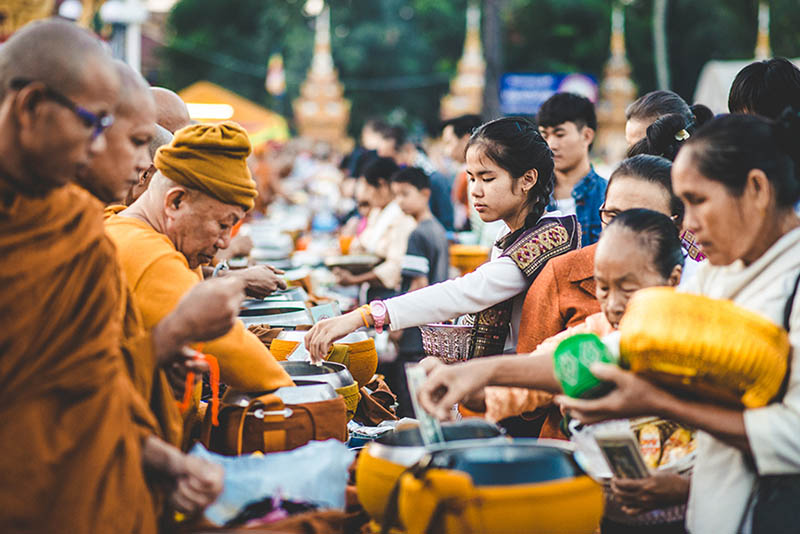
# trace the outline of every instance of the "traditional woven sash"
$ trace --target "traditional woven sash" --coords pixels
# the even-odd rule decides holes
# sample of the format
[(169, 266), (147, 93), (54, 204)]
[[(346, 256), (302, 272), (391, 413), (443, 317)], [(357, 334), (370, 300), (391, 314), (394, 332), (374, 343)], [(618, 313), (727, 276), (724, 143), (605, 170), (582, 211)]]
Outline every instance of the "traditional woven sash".
[[(497, 246), (503, 249), (501, 256), (511, 258), (523, 274), (530, 285), (549, 260), (555, 257), (580, 247), (580, 227), (574, 215), (565, 217), (542, 217), (536, 225), (505, 237), (498, 242)], [(498, 355), (503, 353), (511, 319), (513, 299), (509, 299), (474, 315), (470, 344), (470, 358)]]

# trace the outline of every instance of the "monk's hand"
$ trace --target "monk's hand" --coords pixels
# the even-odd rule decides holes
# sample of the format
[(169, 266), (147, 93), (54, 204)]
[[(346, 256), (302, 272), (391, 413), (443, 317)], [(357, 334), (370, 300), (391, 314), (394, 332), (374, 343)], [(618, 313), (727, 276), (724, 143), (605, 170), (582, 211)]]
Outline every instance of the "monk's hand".
[(314, 325), (308, 332), (304, 339), (305, 347), (310, 353), (312, 362), (318, 362), (323, 361), (334, 342), (364, 325), (364, 320), (358, 309), (341, 316), (323, 320)]
[(491, 374), (491, 359), (487, 358), (460, 364), (444, 365), (425, 364), (429, 369), (427, 378), (418, 392), (418, 399), (422, 408), (440, 420), (448, 420), (453, 417), (452, 410), (453, 405), (476, 394), (488, 385)]
[(615, 365), (596, 363), (591, 366), (590, 370), (598, 379), (612, 383), (615, 387), (606, 395), (597, 399), (577, 399), (563, 395), (559, 395), (554, 398), (555, 403), (561, 407), (562, 413), (566, 413), (585, 424), (590, 424), (612, 419), (629, 418), (648, 415), (659, 415), (659, 407), (668, 405), (669, 394), (652, 383), (631, 372), (622, 369)]
[(644, 511), (682, 504), (688, 501), (689, 487), (689, 478), (673, 473), (666, 473), (658, 472), (650, 476), (642, 479), (614, 478), (611, 482), (611, 490), (616, 500), (622, 504), (622, 510), (629, 515), (635, 515)]
[(287, 288), (287, 284), (283, 277), (284, 271), (267, 265), (260, 265), (238, 270), (227, 271), (227, 277), (239, 277), (245, 282), (245, 291), (247, 296), (253, 298), (262, 299), (278, 290), (282, 290)]
[(181, 351), (182, 347), (193, 342), (206, 341), (218, 338), (228, 333), (235, 323), (244, 294), (244, 285), (240, 279), (227, 277), (207, 280), (198, 284), (182, 297), (176, 308), (156, 325), (152, 331), (153, 343), (159, 365), (166, 367), (175, 362), (184, 362), (186, 358)]
[(223, 486), (224, 472), (221, 467), (196, 457), (185, 454), (178, 449), (153, 435), (149, 435), (144, 439), (141, 450), (143, 467), (158, 486), (164, 488), (172, 505), (179, 511), (188, 515), (192, 515), (202, 510), (214, 501), (222, 491)]
[(209, 365), (206, 360), (198, 357), (199, 353), (187, 347), (183, 347), (179, 354), (183, 356), (165, 368), (167, 378), (176, 400), (182, 400), (185, 394), (187, 373), (192, 372), (194, 375), (194, 386), (200, 381), (203, 374), (209, 370)]
[(193, 515), (200, 512), (213, 503), (222, 491), (224, 478), (224, 471), (221, 466), (191, 455), (181, 454), (182, 458), (174, 465), (172, 490), (169, 495), (169, 500), (176, 510), (188, 515)]

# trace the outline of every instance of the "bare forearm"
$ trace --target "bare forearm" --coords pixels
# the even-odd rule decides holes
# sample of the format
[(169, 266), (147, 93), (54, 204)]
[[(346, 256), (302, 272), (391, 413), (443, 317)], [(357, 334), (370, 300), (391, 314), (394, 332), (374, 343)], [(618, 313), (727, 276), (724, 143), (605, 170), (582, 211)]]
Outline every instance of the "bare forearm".
[(142, 462), (145, 469), (153, 472), (171, 474), (177, 472), (180, 459), (180, 451), (173, 447), (154, 435), (149, 435), (145, 440), (142, 447)]
[(377, 276), (374, 271), (370, 271), (359, 275), (353, 275), (352, 280), (355, 285), (359, 285), (365, 283), (372, 285), (382, 286), (382, 284)]
[(554, 393), (561, 393), (562, 389), (554, 373), (552, 354), (548, 353), (535, 353), (530, 355), (513, 355), (496, 357), (485, 360), (490, 376), (488, 385), (495, 386), (518, 387), (548, 391)]
[(186, 335), (179, 327), (179, 321), (176, 320), (172, 312), (154, 326), (152, 330), (152, 336), (153, 348), (156, 361), (160, 367), (170, 361), (175, 353), (179, 351), (182, 346), (187, 343)]
[(742, 410), (723, 407), (715, 404), (687, 400), (679, 398), (663, 390), (656, 388), (654, 403), (656, 410), (656, 415), (705, 431), (721, 441), (751, 455), (750, 445), (747, 437)]

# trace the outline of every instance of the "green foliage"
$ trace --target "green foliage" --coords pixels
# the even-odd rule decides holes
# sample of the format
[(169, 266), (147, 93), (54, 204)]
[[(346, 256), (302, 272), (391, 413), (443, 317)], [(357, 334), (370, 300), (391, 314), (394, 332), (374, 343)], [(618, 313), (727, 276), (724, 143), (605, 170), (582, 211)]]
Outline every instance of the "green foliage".
[[(351, 132), (355, 133), (370, 115), (388, 115), (414, 129), (436, 130), (440, 97), (446, 92), (463, 47), (466, 0), (330, 0), (333, 57), (348, 98), (352, 101)], [(205, 78), (287, 114), (310, 65), (313, 43), (313, 22), (302, 14), (303, 0), (180, 0), (169, 18), (170, 39), (161, 52), (163, 63), (157, 82), (177, 90)], [(506, 72), (585, 72), (600, 78), (609, 53), (611, 0), (505, 0), (502, 14)], [(702, 66), (710, 59), (740, 59), (752, 57), (757, 29), (757, 0), (670, 0), (667, 16), (669, 60), (673, 89), (690, 101)], [(652, 0), (637, 0), (626, 9), (626, 39), (634, 77), (641, 94), (656, 87), (652, 34)], [(776, 55), (800, 57), (800, 8), (795, 0), (771, 0), (773, 49)], [(281, 100), (270, 97), (264, 89), (267, 58), (278, 50), (284, 54), (288, 95)]]

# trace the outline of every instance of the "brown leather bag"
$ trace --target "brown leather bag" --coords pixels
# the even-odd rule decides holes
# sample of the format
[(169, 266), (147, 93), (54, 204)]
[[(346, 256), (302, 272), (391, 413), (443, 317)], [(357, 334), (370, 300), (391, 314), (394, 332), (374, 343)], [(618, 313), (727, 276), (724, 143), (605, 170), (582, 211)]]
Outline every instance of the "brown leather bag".
[(277, 395), (270, 393), (252, 399), (247, 407), (222, 402), (219, 413), (219, 426), (212, 427), (209, 409), (204, 422), (203, 443), (211, 451), (227, 455), (248, 454), (257, 451), (266, 453), (292, 450), (302, 446), (313, 440), (321, 441), (333, 438), (344, 442), (348, 438), (345, 400), (340, 396), (329, 400), (297, 404), (285, 404)]

